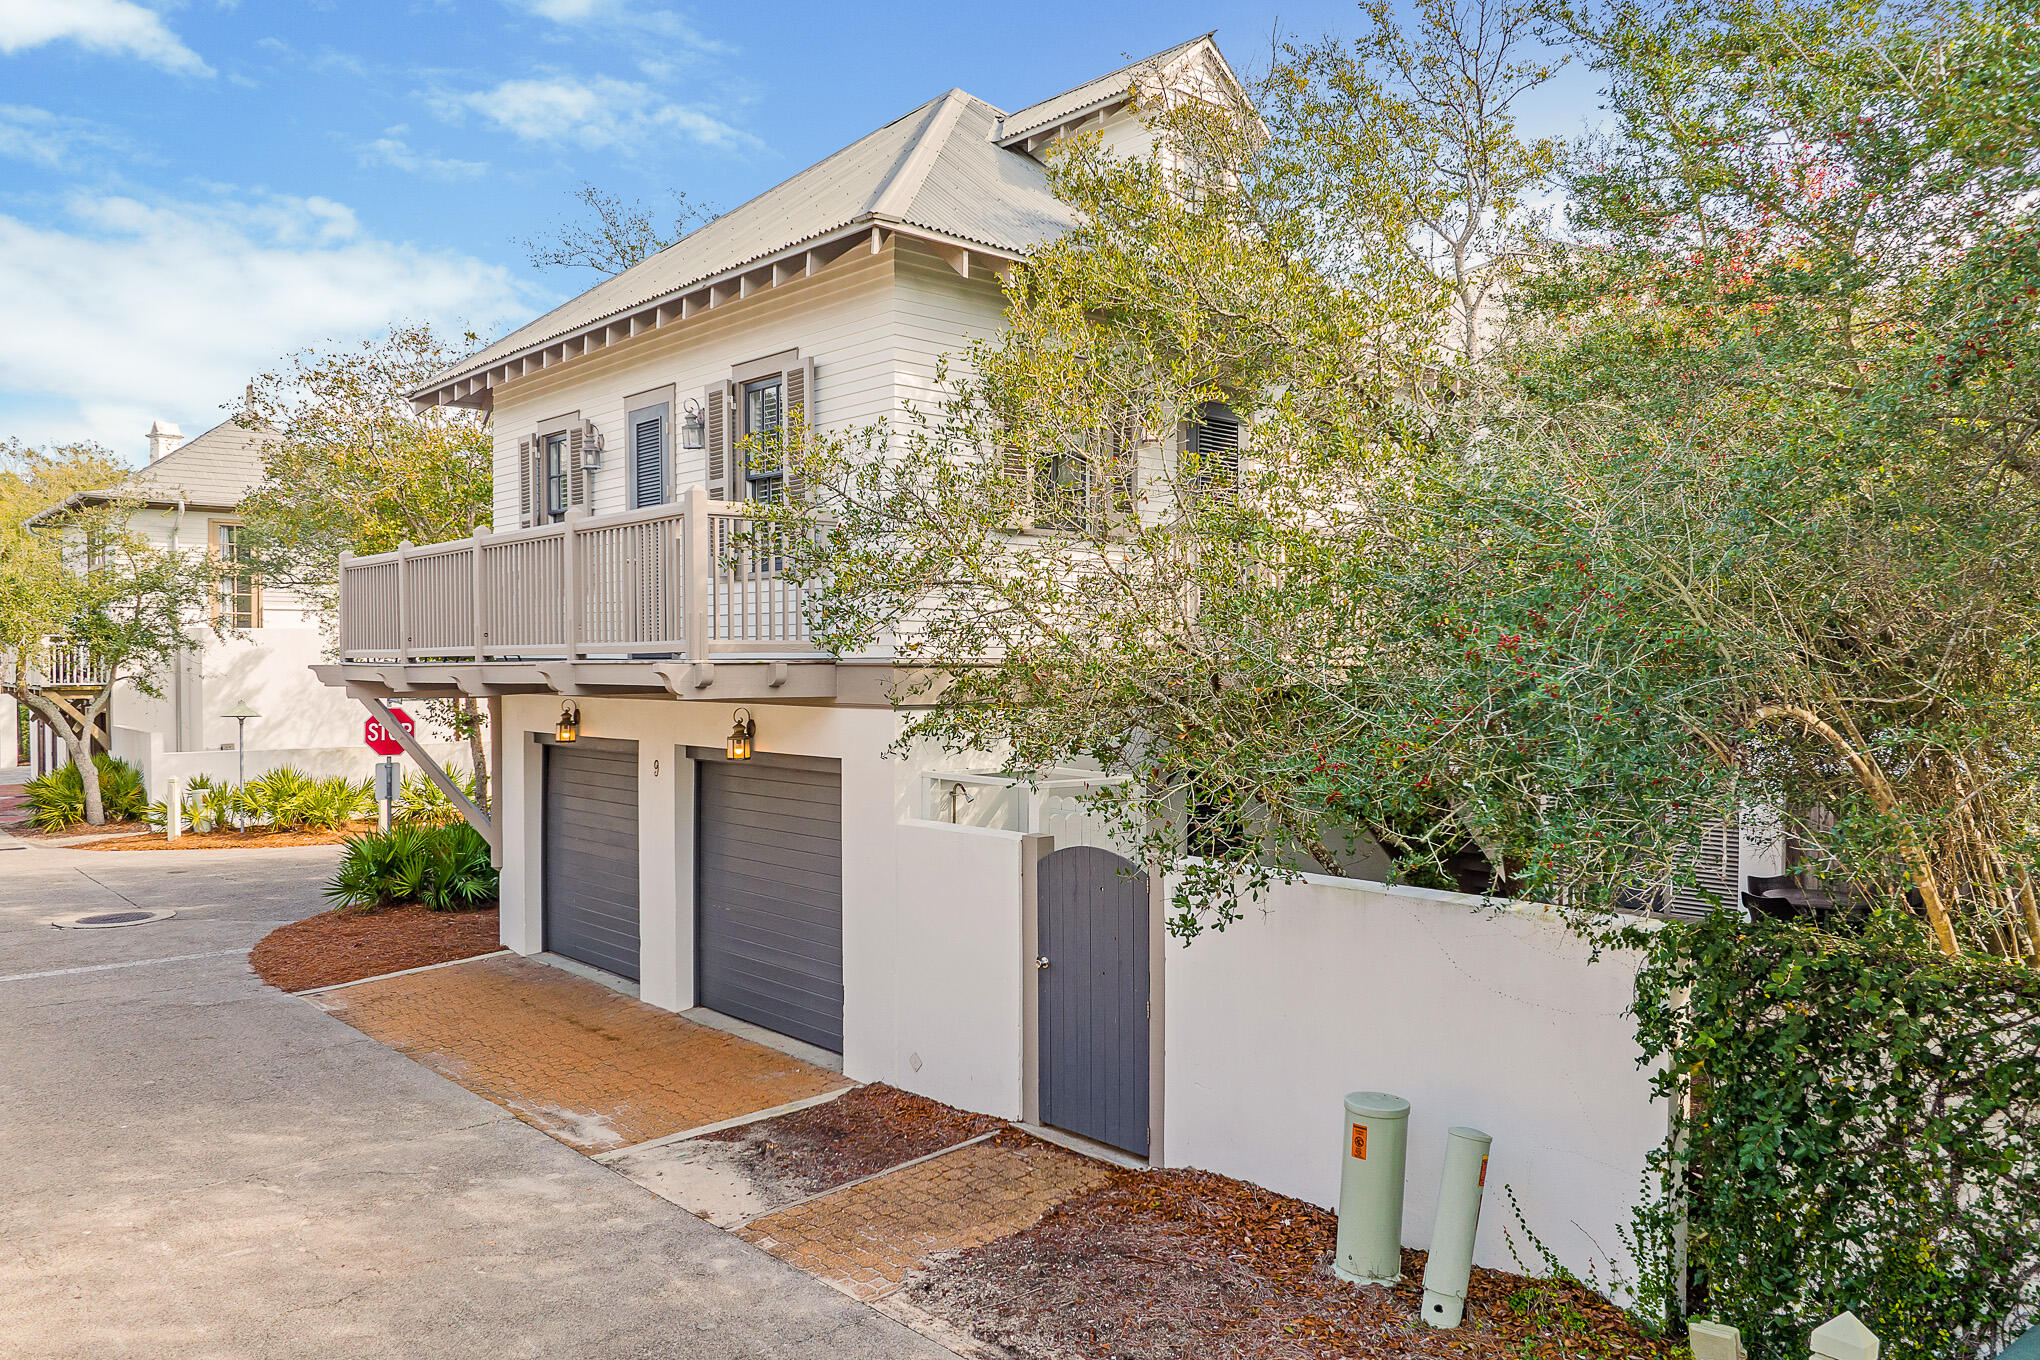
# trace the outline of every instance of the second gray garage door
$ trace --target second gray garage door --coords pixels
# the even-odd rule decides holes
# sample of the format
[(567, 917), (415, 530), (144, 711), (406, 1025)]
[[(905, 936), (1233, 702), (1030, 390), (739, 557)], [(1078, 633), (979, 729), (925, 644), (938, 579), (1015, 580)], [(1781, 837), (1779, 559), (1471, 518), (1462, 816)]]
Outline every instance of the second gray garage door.
[(841, 778), (838, 762), (815, 760), (779, 764), (762, 758), (744, 762), (700, 761), (696, 955), (699, 1004), (835, 1052), (842, 1051)]
[(544, 949), (634, 980), (639, 978), (639, 913), (637, 757), (634, 743), (546, 745), (542, 856)]

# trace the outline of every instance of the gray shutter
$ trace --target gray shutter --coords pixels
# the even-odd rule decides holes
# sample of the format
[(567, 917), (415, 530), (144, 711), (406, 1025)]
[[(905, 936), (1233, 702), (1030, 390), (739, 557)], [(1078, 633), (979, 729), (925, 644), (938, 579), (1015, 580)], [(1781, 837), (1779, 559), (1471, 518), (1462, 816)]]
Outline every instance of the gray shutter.
[(530, 527), (534, 521), (534, 496), (532, 440), (527, 437), (518, 440), (519, 509), (520, 527)]
[(1192, 455), (1194, 484), (1199, 490), (1225, 500), (1236, 499), (1240, 477), (1241, 421), (1225, 404), (1213, 402), (1203, 405), (1186, 429), (1185, 450)]
[(789, 502), (801, 499), (803, 491), (796, 459), (807, 451), (806, 434), (814, 428), (811, 406), (813, 387), (813, 364), (811, 359), (802, 359), (782, 372), (783, 409), (781, 420), (783, 495)]
[(716, 383), (709, 386), (704, 395), (707, 486), (710, 497), (717, 500), (729, 500), (731, 443), (730, 432), (730, 413), (724, 409), (728, 383)]
[(575, 507), (584, 506), (588, 499), (587, 474), (583, 467), (583, 425), (574, 425), (568, 435), (566, 455), (568, 462), (569, 505)]
[(649, 413), (640, 412), (630, 429), (631, 487), (632, 509), (663, 503), (666, 499), (666, 434), (668, 419), (666, 408), (660, 405)]

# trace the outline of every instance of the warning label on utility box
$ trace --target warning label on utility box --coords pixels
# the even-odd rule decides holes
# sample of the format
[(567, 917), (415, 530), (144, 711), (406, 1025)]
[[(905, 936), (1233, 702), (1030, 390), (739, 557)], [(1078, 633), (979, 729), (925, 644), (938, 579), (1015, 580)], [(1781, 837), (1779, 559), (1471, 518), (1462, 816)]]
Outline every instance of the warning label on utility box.
[(1363, 1124), (1356, 1123), (1351, 1127), (1351, 1156), (1358, 1160), (1365, 1160), (1367, 1155), (1367, 1142), (1368, 1128)]

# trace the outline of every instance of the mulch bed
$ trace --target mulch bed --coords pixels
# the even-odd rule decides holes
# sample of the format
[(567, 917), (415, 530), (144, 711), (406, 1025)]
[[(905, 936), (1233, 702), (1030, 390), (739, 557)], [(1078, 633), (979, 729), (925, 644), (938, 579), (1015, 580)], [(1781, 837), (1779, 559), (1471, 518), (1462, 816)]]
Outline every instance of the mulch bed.
[(854, 1088), (833, 1101), (779, 1117), (706, 1135), (700, 1140), (742, 1144), (734, 1159), (736, 1167), (755, 1182), (794, 1186), (801, 1195), (814, 1194), (1004, 1127), (1004, 1120), (964, 1111), (879, 1083)]
[(173, 842), (161, 831), (79, 846), (84, 849), (112, 851), (298, 847), (337, 844), (373, 829), (373, 823), (364, 822), (348, 828), (331, 830), (276, 830), (264, 827), (252, 828), (246, 831), (216, 830), (203, 833), (187, 831)]
[(438, 913), (416, 905), (366, 911), (345, 907), (281, 926), (256, 944), (249, 954), (250, 965), (262, 980), (285, 991), (302, 991), (500, 950), (498, 910)]
[(1434, 1330), (1418, 1320), (1424, 1253), (1404, 1251), (1404, 1284), (1392, 1291), (1348, 1285), (1329, 1272), (1337, 1220), (1326, 1210), (1239, 1181), (1199, 1171), (1119, 1172), (1099, 1189), (1064, 1202), (1032, 1229), (940, 1261), (904, 1294), (911, 1303), (1027, 1360), (1297, 1360), (1321, 1357), (1425, 1356), (1503, 1360), (1560, 1360), (1574, 1356), (1656, 1360), (1684, 1349), (1649, 1340), (1615, 1306), (1586, 1289), (1476, 1268), (1465, 1323), (1457, 1330)]

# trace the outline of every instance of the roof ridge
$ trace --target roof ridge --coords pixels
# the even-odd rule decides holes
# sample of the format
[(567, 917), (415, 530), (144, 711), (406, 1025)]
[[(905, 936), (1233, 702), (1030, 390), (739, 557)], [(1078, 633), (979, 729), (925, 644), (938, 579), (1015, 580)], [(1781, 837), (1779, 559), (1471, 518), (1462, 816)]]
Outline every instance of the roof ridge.
[(959, 87), (953, 87), (939, 99), (921, 128), (867, 205), (866, 214), (876, 217), (901, 219), (915, 200), (959, 121), (965, 107), (972, 97)]
[(1078, 82), (1064, 89), (1030, 102), (1000, 117), (1000, 138), (1005, 136), (1005, 124), (1008, 120), (1054, 102), (1089, 86), (1099, 84), (1119, 76), (1168, 59), (1200, 42), (1214, 39), (1218, 30), (1213, 28), (1096, 76)]

